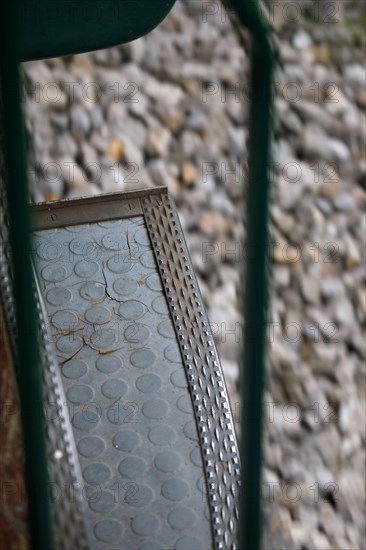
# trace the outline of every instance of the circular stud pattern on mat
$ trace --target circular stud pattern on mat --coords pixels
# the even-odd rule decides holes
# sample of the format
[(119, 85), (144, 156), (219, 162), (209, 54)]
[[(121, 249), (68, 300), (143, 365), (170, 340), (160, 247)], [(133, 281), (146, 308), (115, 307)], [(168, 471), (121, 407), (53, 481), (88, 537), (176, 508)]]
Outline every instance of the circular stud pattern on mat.
[(80, 385), (75, 385), (67, 391), (67, 397), (70, 402), (74, 404), (84, 404), (91, 401), (93, 397), (93, 391), (91, 387), (84, 385), (78, 384)]
[(165, 296), (159, 296), (153, 300), (152, 305), (153, 310), (157, 313), (160, 314), (166, 315), (168, 312)]
[(140, 257), (140, 261), (143, 266), (149, 268), (154, 268), (156, 264), (155, 263), (155, 259), (152, 251), (148, 250), (147, 250), (141, 254)]
[(179, 349), (177, 345), (176, 344), (172, 344), (168, 346), (167, 346), (164, 351), (164, 357), (169, 361), (176, 363), (180, 363), (181, 361), (181, 357)]
[(124, 276), (126, 277), (121, 277), (114, 281), (113, 286), (114, 291), (118, 294), (122, 296), (130, 296), (136, 292), (138, 287), (136, 282), (134, 279)]
[(138, 535), (143, 536), (151, 536), (157, 534), (160, 529), (161, 524), (159, 519), (156, 515), (148, 513), (144, 513), (135, 517), (132, 521), (132, 528), (134, 532)]
[(75, 265), (74, 270), (76, 274), (80, 277), (84, 278), (89, 277), (96, 275), (99, 271), (99, 265), (98, 263), (93, 261), (81, 260)]
[(106, 327), (98, 327), (89, 335), (89, 339), (92, 347), (96, 348), (98, 350), (104, 351), (109, 350), (116, 345), (118, 336), (118, 332), (114, 329)]
[(196, 440), (197, 438), (197, 430), (196, 425), (194, 421), (190, 421), (186, 423), (183, 428), (183, 431), (186, 436), (187, 437), (192, 440)]
[(105, 444), (104, 444), (103, 440), (98, 437), (86, 437), (80, 440), (78, 446), (78, 450), (81, 455), (87, 458), (95, 458), (102, 454), (105, 448)]
[[(192, 544), (184, 535), (199, 539), (203, 548), (212, 548), (211, 518), (206, 516), (207, 504), (196, 479), (203, 473), (197, 428), (192, 431), (193, 438), (185, 438), (182, 427), (188, 435), (187, 421), (194, 420), (194, 412), (188, 390), (186, 374), (170, 313), (170, 302), (166, 299), (142, 216), (126, 220), (105, 222), (105, 228), (96, 224), (85, 224), (85, 235), (65, 235), (65, 229), (56, 230), (50, 239), (59, 246), (74, 239), (75, 254), (65, 266), (67, 273), (45, 273), (43, 280), (46, 291), (59, 287), (67, 288), (72, 294), (71, 301), (61, 307), (46, 303), (56, 337), (67, 336), (71, 340), (82, 335), (83, 345), (81, 350), (63, 355), (64, 364), (60, 366), (66, 397), (71, 407), (72, 428), (77, 446), (87, 501), (85, 514), (93, 548), (140, 548), (144, 550), (172, 550), (180, 539), (179, 544)], [(113, 316), (92, 317), (99, 307), (108, 309)], [(47, 261), (39, 262), (40, 270), (48, 266)], [(124, 246), (128, 230), (130, 248)], [(53, 261), (53, 267), (60, 266), (61, 261)], [(46, 281), (51, 276), (61, 280)], [(199, 516), (200, 531), (196, 530)]]
[(99, 371), (104, 373), (105, 374), (111, 374), (115, 372), (119, 369), (121, 368), (122, 364), (121, 359), (114, 355), (105, 355), (107, 356), (102, 356), (97, 359), (96, 363), (96, 367)]
[(193, 527), (197, 519), (195, 513), (188, 508), (183, 506), (174, 508), (169, 514), (168, 519), (169, 524), (175, 529), (183, 530), (188, 529)]
[(176, 471), (180, 468), (181, 462), (179, 454), (173, 451), (165, 451), (156, 455), (154, 462), (155, 465), (158, 470), (164, 473), (172, 473)]
[(125, 497), (125, 502), (131, 506), (140, 508), (148, 505), (152, 502), (153, 498), (153, 491), (147, 486), (138, 484), (134, 484), (131, 489), (129, 493)]
[(38, 257), (48, 262), (53, 262), (61, 257), (61, 253), (62, 249), (57, 243), (51, 241), (47, 241), (36, 247), (36, 252)]
[(145, 344), (148, 339), (149, 339), (150, 333), (147, 327), (136, 323), (132, 323), (127, 326), (124, 332), (124, 336), (127, 342), (135, 344)]
[(116, 235), (116, 233), (108, 233), (103, 236), (101, 241), (103, 246), (107, 249), (109, 250), (116, 251), (120, 250), (122, 252), (123, 249), (126, 244), (125, 240), (120, 233)]
[(82, 377), (87, 371), (87, 366), (85, 362), (81, 360), (77, 359), (72, 359), (66, 362), (62, 367), (62, 374), (66, 377), (70, 379), (76, 379)]
[(123, 396), (127, 392), (128, 388), (127, 384), (123, 381), (118, 379), (110, 379), (103, 384), (101, 388), (101, 392), (102, 392), (104, 396), (110, 399), (118, 399)]
[(142, 411), (145, 417), (151, 419), (160, 420), (166, 417), (168, 413), (169, 408), (167, 402), (161, 399), (156, 398), (148, 401), (144, 403), (142, 407)]
[(95, 302), (102, 301), (105, 296), (105, 289), (104, 285), (100, 284), (101, 283), (91, 281), (83, 284), (79, 289), (79, 293), (82, 298), (86, 300)]
[(161, 378), (155, 374), (145, 374), (141, 376), (136, 380), (136, 387), (143, 393), (156, 393), (161, 386), (162, 382)]
[(133, 366), (143, 369), (153, 366), (156, 359), (156, 355), (153, 351), (146, 348), (141, 348), (131, 353), (130, 360)]
[(156, 273), (151, 273), (146, 280), (146, 284), (150, 290), (157, 292), (161, 291), (162, 287), (161, 285), (161, 281), (159, 275)]
[(104, 464), (98, 463), (94, 464), (91, 464), (85, 468), (84, 468), (83, 472), (83, 476), (86, 482), (90, 483), (99, 484), (105, 483), (109, 479), (111, 475), (110, 469)]
[(175, 333), (170, 318), (168, 318), (160, 323), (158, 326), (158, 331), (160, 335), (166, 338), (171, 339), (175, 339)]
[(113, 446), (118, 450), (126, 452), (130, 452), (134, 450), (138, 447), (141, 442), (140, 436), (135, 432), (127, 430), (118, 432), (113, 439)]
[(141, 318), (146, 312), (146, 306), (142, 303), (138, 301), (134, 300), (129, 301), (125, 302), (120, 305), (119, 310), (120, 315), (126, 319), (131, 320), (135, 320)]
[(91, 430), (96, 427), (100, 420), (100, 416), (99, 411), (94, 410), (91, 408), (89, 409), (84, 409), (81, 411), (76, 412), (72, 418), (72, 423), (74, 427), (80, 430)]
[(111, 311), (107, 307), (103, 306), (93, 306), (85, 312), (85, 318), (89, 323), (94, 324), (105, 324), (111, 320)]
[(197, 447), (196, 447), (191, 451), (190, 456), (191, 460), (194, 465), (200, 468), (202, 467), (202, 457), (200, 449)]
[(107, 261), (107, 264), (108, 268), (111, 272), (119, 274), (120, 273), (125, 273), (131, 270), (133, 265), (133, 264), (129, 258), (125, 257), (119, 257), (121, 255), (118, 255), (118, 257), (112, 257)]
[(187, 483), (183, 480), (177, 478), (173, 478), (164, 482), (161, 489), (162, 495), (167, 499), (173, 501), (179, 501), (184, 499), (187, 495), (189, 491), (189, 487)]
[(118, 539), (122, 534), (122, 528), (121, 523), (111, 519), (107, 519), (99, 522), (95, 526), (94, 531), (96, 538), (102, 542), (112, 542)]
[(149, 439), (153, 444), (161, 446), (165, 446), (170, 445), (174, 441), (175, 437), (175, 431), (168, 426), (163, 425), (159, 425), (150, 429), (148, 436)]
[(185, 413), (190, 414), (192, 410), (192, 404), (190, 395), (185, 394), (178, 398), (177, 403), (177, 405), (178, 409)]
[(62, 287), (57, 287), (52, 289), (47, 292), (46, 297), (47, 301), (52, 305), (57, 306), (63, 306), (70, 302), (72, 298), (72, 294), (70, 290)]
[(60, 310), (53, 315), (51, 320), (53, 325), (58, 328), (64, 331), (70, 331), (76, 328), (79, 322), (78, 316), (73, 311), (65, 310)]
[(95, 512), (102, 513), (106, 514), (111, 512), (115, 508), (117, 504), (115, 496), (112, 492), (104, 490), (100, 490), (102, 491), (97, 491), (90, 495), (88, 500), (88, 504), (91, 509)]
[(201, 543), (198, 538), (187, 536), (179, 539), (176, 544), (174, 548), (174, 550), (202, 550), (202, 547), (203, 548)]
[(134, 240), (139, 244), (144, 246), (148, 246), (150, 244), (148, 235), (145, 229), (146, 228), (139, 228), (134, 234)]
[(67, 354), (74, 354), (82, 348), (83, 342), (80, 337), (73, 334), (68, 335), (60, 337), (56, 344), (57, 349), (61, 352)]
[(135, 456), (133, 457), (127, 457), (120, 463), (119, 468), (119, 472), (124, 476), (131, 479), (137, 479), (141, 478), (144, 474), (146, 470), (146, 462), (141, 458)]
[(172, 382), (176, 387), (183, 388), (187, 388), (187, 380), (186, 375), (183, 369), (184, 368), (176, 370), (172, 373), (170, 378)]
[(60, 265), (49, 265), (45, 267), (44, 267), (42, 271), (41, 272), (43, 279), (44, 279), (49, 282), (59, 282), (64, 280), (67, 276), (67, 271), (65, 267)]

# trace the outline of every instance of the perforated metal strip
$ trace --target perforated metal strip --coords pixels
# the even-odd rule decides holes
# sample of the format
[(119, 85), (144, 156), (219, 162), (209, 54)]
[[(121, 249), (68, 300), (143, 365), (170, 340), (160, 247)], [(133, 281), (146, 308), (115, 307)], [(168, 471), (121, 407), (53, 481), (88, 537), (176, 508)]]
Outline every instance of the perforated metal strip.
[[(73, 436), (69, 428), (68, 412), (65, 403), (61, 381), (57, 372), (56, 365), (44, 326), (44, 319), (41, 302), (41, 296), (39, 290), (35, 288), (38, 320), (40, 329), (40, 344), (43, 375), (43, 386), (45, 398), (45, 413), (47, 417), (47, 450), (49, 457), (49, 479), (52, 487), (56, 491), (49, 491), (52, 499), (52, 516), (56, 548), (68, 550), (72, 548), (87, 549), (86, 538), (81, 510), (81, 487), (78, 464), (74, 462), (78, 455), (74, 450)], [(19, 344), (17, 336), (16, 320), (13, 296), (13, 283), (11, 271), (11, 252), (9, 247), (7, 210), (4, 186), (4, 174), (2, 154), (2, 137), (0, 131), (0, 297), (3, 306), (5, 320), (9, 332), (11, 347), (15, 362), (17, 359), (17, 351)], [(68, 486), (73, 488), (73, 492), (66, 490)], [(50, 404), (52, 404), (53, 412), (51, 415)]]
[(196, 278), (193, 271), (186, 244), (172, 198), (165, 194), (143, 197), (141, 201), (146, 222), (179, 343), (193, 403), (203, 456), (216, 549), (237, 549), (238, 507), (240, 480), (240, 461), (230, 408), (222, 370), (215, 347), (208, 320), (202, 304), (202, 300)]
[(50, 497), (53, 503), (52, 511), (55, 541), (58, 549), (78, 548), (82, 550), (87, 550), (88, 546), (83, 515), (82, 480), (77, 452), (71, 427), (67, 403), (58, 366), (54, 354), (46, 329), (46, 324), (47, 315), (37, 277), (35, 272), (36, 304), (38, 321), (41, 331), (40, 346), (43, 365), (45, 400), (45, 407), (47, 420), (48, 452), (48, 460), (51, 484)]

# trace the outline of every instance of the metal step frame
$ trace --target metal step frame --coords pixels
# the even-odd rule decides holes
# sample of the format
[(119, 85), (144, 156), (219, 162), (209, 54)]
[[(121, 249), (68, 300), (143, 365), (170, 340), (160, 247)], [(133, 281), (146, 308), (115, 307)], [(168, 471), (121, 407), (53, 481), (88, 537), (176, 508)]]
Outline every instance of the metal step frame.
[[(81, 473), (77, 488), (81, 490), (84, 522), (90, 549), (124, 548), (129, 549), (236, 549), (240, 476), (239, 454), (223, 374), (174, 203), (164, 187), (146, 190), (40, 204), (33, 206), (34, 233), (33, 256), (46, 319), (45, 331), (60, 372), (65, 399), (62, 405), (64, 417), (69, 418), (76, 450), (74, 461)], [(57, 488), (62, 502), (62, 488)]]

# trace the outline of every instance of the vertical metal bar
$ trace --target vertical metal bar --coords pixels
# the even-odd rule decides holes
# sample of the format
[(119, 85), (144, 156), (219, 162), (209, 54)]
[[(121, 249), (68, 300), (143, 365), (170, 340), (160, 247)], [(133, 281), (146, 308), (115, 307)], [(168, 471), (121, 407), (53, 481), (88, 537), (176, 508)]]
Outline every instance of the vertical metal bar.
[(17, 50), (20, 38), (16, 31), (17, 17), (17, 9), (15, 0), (6, 0), (1, 4), (0, 35), (1, 122), (3, 126), (4, 141), (5, 187), (10, 225), (9, 234), (14, 284), (14, 299), (19, 343), (17, 373), (18, 385), (21, 407), (23, 442), (25, 454), (25, 465), (31, 544), (35, 550), (51, 550), (53, 546), (49, 506), (47, 465), (40, 366), (37, 332), (35, 300), (32, 282), (30, 227), (29, 212), (27, 204), (28, 192), (27, 187), (25, 153)]
[(267, 285), (268, 221), (269, 173), (272, 101), (272, 88), (271, 83), (274, 61), (268, 31), (261, 15), (257, 0), (230, 0), (240, 23), (251, 32), (251, 109), (250, 132), (249, 179), (247, 198), (247, 240), (248, 254), (245, 291), (243, 306), (244, 310), (245, 331), (242, 378), (242, 432), (240, 448), (241, 452), (242, 484), (240, 502), (240, 527), (239, 540), (241, 550), (259, 550), (261, 543), (261, 475), (262, 451), (263, 393), (265, 378), (265, 334), (268, 293)]

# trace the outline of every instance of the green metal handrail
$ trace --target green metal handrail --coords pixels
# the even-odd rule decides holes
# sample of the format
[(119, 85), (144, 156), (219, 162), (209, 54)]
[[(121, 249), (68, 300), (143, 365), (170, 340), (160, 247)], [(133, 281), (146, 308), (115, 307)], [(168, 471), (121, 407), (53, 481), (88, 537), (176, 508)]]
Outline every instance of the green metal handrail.
[(247, 248), (251, 253), (248, 257), (243, 307), (245, 324), (244, 349), (241, 381), (242, 409), (242, 431), (240, 447), (242, 484), (240, 499), (240, 527), (239, 540), (241, 550), (259, 550), (261, 541), (261, 473), (262, 451), (263, 397), (265, 370), (265, 332), (267, 313), (268, 292), (267, 288), (268, 252), (268, 221), (270, 149), (272, 106), (272, 88), (271, 83), (274, 66), (274, 57), (268, 30), (261, 13), (257, 0), (230, 0), (237, 14), (239, 22), (251, 32), (251, 104), (250, 127), (249, 176), (247, 195)]
[[(32, 546), (38, 550), (52, 550), (53, 544), (47, 484), (47, 467), (44, 420), (40, 414), (43, 404), (35, 306), (32, 284), (30, 221), (27, 203), (28, 196), (19, 77), (17, 65), (20, 60), (68, 53), (72, 50), (54, 52), (52, 46), (52, 33), (47, 35), (47, 40), (32, 54), (32, 47), (25, 44), (24, 39), (32, 40), (31, 33), (21, 33), (24, 18), (16, 10), (16, 6), (30, 6), (29, 1), (22, 0), (17, 4), (12, 0), (5, 0), (1, 6), (0, 45), (2, 109), (5, 145), (6, 191), (9, 209), (11, 249), (15, 252), (12, 259), (15, 289), (15, 301), (19, 346), (18, 382), (22, 412), (22, 422), (26, 463), (26, 473)], [(256, 550), (260, 548), (261, 524), (261, 456), (265, 346), (265, 326), (267, 306), (267, 239), (271, 114), (272, 109), (271, 82), (273, 67), (273, 55), (268, 33), (256, 0), (229, 0), (237, 15), (238, 22), (250, 31), (252, 40), (251, 110), (250, 133), (249, 182), (247, 196), (247, 243), (254, 252), (248, 263), (244, 299), (244, 317), (247, 321), (245, 330), (242, 381), (242, 427), (241, 450), (242, 475), (240, 545), (243, 550)], [(87, 38), (81, 31), (77, 41), (73, 35), (73, 53), (86, 50), (85, 39), (90, 50), (114, 43), (119, 35), (114, 25), (113, 41), (102, 45), (99, 40), (107, 35), (93, 37), (93, 25), (88, 25)], [(168, 12), (175, 0), (164, 0), (155, 24), (163, 18), (163, 11)], [(53, 8), (52, 1), (44, 4), (43, 23), (47, 22), (47, 15)], [(62, 31), (63, 43), (67, 44), (67, 28)], [(128, 36), (125, 23), (120, 41)], [(48, 53), (44, 49), (48, 43), (52, 47)], [(100, 28), (98, 18), (94, 28)], [(84, 2), (85, 11), (89, 2)], [(98, 3), (93, 0), (92, 7)]]
[(43, 414), (42, 377), (38, 344), (35, 297), (32, 283), (33, 279), (31, 260), (31, 237), (29, 211), (27, 203), (28, 195), (25, 155), (24, 126), (22, 114), (18, 59), (19, 35), (17, 29), (18, 12), (16, 3), (11, 0), (1, 2), (0, 15), (0, 54), (1, 120), (3, 128), (4, 146), (5, 188), (9, 220), (9, 239), (14, 286), (14, 301), (18, 343), (16, 371), (21, 409), (22, 432), (25, 458), (25, 472), (28, 501), (29, 530), (33, 548), (41, 550), (52, 550), (53, 546), (48, 489), (48, 485), (45, 424)]

